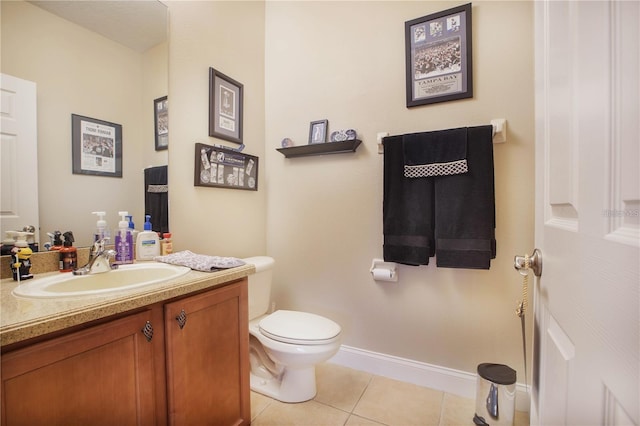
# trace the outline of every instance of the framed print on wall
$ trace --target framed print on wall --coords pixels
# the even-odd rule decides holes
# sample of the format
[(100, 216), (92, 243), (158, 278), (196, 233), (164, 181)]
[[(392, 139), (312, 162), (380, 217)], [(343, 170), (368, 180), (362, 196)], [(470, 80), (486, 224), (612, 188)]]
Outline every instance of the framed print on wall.
[(154, 100), (154, 114), (155, 136), (155, 149), (156, 151), (168, 149), (168, 97), (165, 96)]
[(215, 137), (239, 144), (242, 144), (243, 104), (243, 85), (229, 77), (210, 67), (209, 82), (209, 136)]
[(472, 34), (471, 3), (405, 22), (406, 78), (406, 106), (410, 107), (473, 97), (472, 66)]
[(122, 125), (83, 116), (72, 114), (72, 174), (81, 174), (114, 177), (122, 177)]

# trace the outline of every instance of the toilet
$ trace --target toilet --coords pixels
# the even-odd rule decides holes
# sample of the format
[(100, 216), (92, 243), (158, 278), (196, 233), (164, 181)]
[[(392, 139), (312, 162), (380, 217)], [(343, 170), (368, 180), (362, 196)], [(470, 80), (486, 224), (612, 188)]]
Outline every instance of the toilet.
[(255, 265), (256, 273), (248, 276), (248, 284), (250, 355), (251, 370), (250, 375), (250, 389), (283, 402), (291, 403), (302, 402), (312, 399), (316, 394), (315, 365), (331, 358), (339, 350), (341, 338), (341, 327), (333, 321), (324, 317), (310, 313), (286, 310), (278, 310), (269, 314), (270, 296), (273, 269), (275, 262), (273, 258), (264, 255), (243, 259), (246, 263)]

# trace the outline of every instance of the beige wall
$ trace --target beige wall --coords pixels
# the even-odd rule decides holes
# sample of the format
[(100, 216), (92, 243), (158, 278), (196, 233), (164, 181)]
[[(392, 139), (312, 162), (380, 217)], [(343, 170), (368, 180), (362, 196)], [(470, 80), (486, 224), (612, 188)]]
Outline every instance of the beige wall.
[[(267, 182), (265, 178), (264, 49), (264, 2), (169, 1), (170, 38), (169, 43), (169, 106), (170, 147), (169, 152), (170, 220), (175, 250), (187, 249), (204, 254), (244, 257), (264, 253), (266, 249), (265, 231)], [(244, 116), (243, 139), (246, 146), (244, 152), (259, 157), (258, 191), (254, 191), (194, 186), (194, 159), (195, 143), (227, 145), (233, 147), (239, 146), (208, 136), (209, 67), (214, 68), (244, 85)]]
[[(523, 381), (522, 347), (519, 320), (514, 313), (516, 301), (521, 298), (522, 279), (512, 266), (513, 256), (533, 249), (533, 158), (534, 136), (533, 95), (533, 8), (530, 2), (473, 2), (473, 46), (474, 98), (406, 109), (404, 22), (458, 5), (454, 2), (268, 2), (266, 8), (266, 120), (265, 155), (267, 171), (267, 253), (276, 259), (275, 300), (280, 308), (298, 309), (326, 315), (343, 325), (345, 345), (471, 372), (482, 362), (500, 362), (518, 369), (519, 381)], [(507, 118), (509, 129), (507, 144), (494, 146), (498, 253), (489, 271), (443, 269), (432, 265), (418, 267), (400, 266), (398, 283), (374, 282), (369, 272), (372, 259), (382, 257), (382, 156), (377, 153), (376, 133), (398, 134), (489, 123), (492, 118)], [(307, 143), (309, 121), (328, 118), (330, 131), (354, 127), (363, 143), (354, 154), (287, 159), (275, 150), (284, 136), (300, 144)]]
[[(91, 242), (97, 218), (89, 213), (98, 210), (106, 210), (109, 227), (117, 227), (118, 210), (127, 210), (133, 214), (138, 227), (142, 227), (144, 210), (143, 185), (143, 168), (149, 165), (167, 164), (167, 152), (155, 152), (153, 129), (153, 98), (167, 94), (167, 48), (161, 46), (141, 54), (58, 17), (26, 2), (18, 1), (2, 1), (2, 72), (37, 83), (39, 189), (41, 241), (47, 241), (46, 232), (73, 230), (78, 245), (86, 246)], [(72, 174), (71, 114), (77, 114), (119, 124), (123, 126), (123, 179)]]

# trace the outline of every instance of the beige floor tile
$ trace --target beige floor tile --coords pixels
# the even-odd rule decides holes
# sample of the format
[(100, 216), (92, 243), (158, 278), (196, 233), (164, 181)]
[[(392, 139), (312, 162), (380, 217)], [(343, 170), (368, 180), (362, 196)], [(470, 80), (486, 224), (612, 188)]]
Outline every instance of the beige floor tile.
[(317, 393), (314, 400), (340, 409), (346, 411), (351, 412), (362, 395), (365, 389), (371, 380), (372, 374), (337, 365), (328, 363), (323, 363), (316, 366), (317, 388)]
[(514, 421), (515, 426), (529, 426), (530, 424), (530, 417), (529, 412), (516, 411)]
[(445, 393), (443, 402), (442, 417), (440, 421), (440, 426), (472, 425), (475, 412), (475, 399), (470, 399), (451, 394)]
[(345, 424), (345, 426), (386, 426), (381, 423), (380, 423), (367, 419), (355, 415), (351, 415)]
[(382, 423), (389, 425), (411, 426), (416, 425), (438, 425), (443, 397), (443, 392), (438, 391), (378, 376), (374, 376), (371, 382), (354, 410), (353, 414)]
[(344, 425), (350, 413), (348, 413), (312, 400), (303, 403), (291, 404), (283, 403), (275, 400), (268, 405), (252, 423), (253, 426), (273, 425), (274, 426), (340, 426)]
[(251, 416), (252, 420), (256, 418), (268, 405), (270, 405), (273, 399), (253, 391), (251, 391), (250, 394)]

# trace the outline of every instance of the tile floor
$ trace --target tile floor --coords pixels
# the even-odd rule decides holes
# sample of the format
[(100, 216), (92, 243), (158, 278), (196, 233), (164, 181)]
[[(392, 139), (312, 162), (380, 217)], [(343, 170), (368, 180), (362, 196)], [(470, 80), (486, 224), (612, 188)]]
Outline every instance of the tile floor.
[[(303, 403), (293, 404), (282, 403), (260, 394), (251, 391), (251, 407), (252, 425), (257, 426), (265, 425), (284, 426), (288, 425), (301, 426), (366, 426), (395, 425), (402, 426), (435, 425), (473, 425), (473, 417), (475, 409), (475, 400), (387, 378), (329, 363), (323, 363), (316, 368), (317, 384), (317, 394), (314, 399)], [(516, 412), (515, 426), (529, 426), (528, 413)]]

